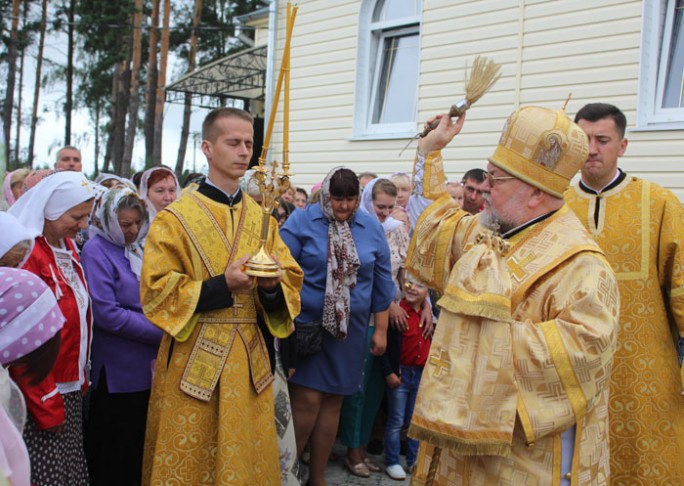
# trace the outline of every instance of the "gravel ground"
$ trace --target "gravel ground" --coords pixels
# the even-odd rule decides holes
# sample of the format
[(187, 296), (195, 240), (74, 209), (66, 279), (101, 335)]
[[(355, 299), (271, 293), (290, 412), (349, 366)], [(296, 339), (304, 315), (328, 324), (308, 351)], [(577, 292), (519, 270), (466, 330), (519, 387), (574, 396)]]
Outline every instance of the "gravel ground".
[[(332, 450), (340, 457), (337, 460), (329, 462), (325, 478), (327, 482), (328, 486), (390, 486), (409, 485), (411, 477), (407, 475), (407, 479), (402, 481), (394, 480), (389, 477), (384, 471), (379, 473), (371, 473), (370, 478), (363, 478), (352, 475), (344, 465), (344, 459), (346, 450), (338, 441)], [(377, 464), (384, 468), (384, 456), (380, 455), (371, 455)], [(401, 458), (404, 461), (403, 455)]]

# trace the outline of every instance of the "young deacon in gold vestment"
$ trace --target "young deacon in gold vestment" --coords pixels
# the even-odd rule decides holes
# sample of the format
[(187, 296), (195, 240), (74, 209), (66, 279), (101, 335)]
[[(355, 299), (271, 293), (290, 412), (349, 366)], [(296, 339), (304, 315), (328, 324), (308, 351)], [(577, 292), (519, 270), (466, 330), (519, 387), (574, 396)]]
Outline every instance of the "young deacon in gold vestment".
[(413, 484), (485, 486), (489, 485), (536, 486), (609, 484), (608, 385), (617, 333), (619, 301), (616, 277), (598, 246), (561, 197), (588, 154), (586, 135), (563, 112), (530, 106), (517, 109), (506, 122), (498, 146), (489, 160), (488, 173), (482, 188), (485, 198), (484, 210), (476, 217), (461, 210), (444, 190), (444, 174), (440, 151), (462, 130), (464, 116), (454, 122), (442, 115), (438, 127), (419, 142), (415, 174), (424, 174), (423, 181), (414, 181), (414, 187), (422, 188), (423, 195), (435, 200), (417, 220), (406, 265), (409, 271), (442, 294), (440, 315), (420, 386), (409, 435), (422, 440)]
[(266, 247), (267, 252), (275, 256), (281, 268), (281, 277), (254, 279), (243, 272), (243, 264), (259, 249), (262, 217), (262, 208), (240, 191), (239, 184), (252, 155), (253, 131), (251, 115), (241, 110), (221, 108), (208, 113), (202, 128), (202, 149), (209, 163), (209, 174), (196, 191), (188, 193), (158, 213), (152, 225), (145, 246), (141, 285), (142, 309), (150, 320), (165, 331), (157, 358), (148, 417), (143, 477), (143, 484), (215, 485), (281, 485), (271, 382), (273, 378), (263, 334), (267, 332), (281, 338), (289, 335), (300, 308), (299, 294), (304, 276), (279, 236), (277, 223), (271, 220)]
[(677, 343), (681, 346), (684, 332), (684, 208), (674, 194), (658, 185), (626, 174), (618, 168), (618, 158), (624, 154), (628, 143), (625, 137), (626, 117), (617, 107), (602, 103), (591, 103), (578, 111), (575, 120), (588, 135), (590, 151), (581, 172), (581, 181), (566, 192), (565, 199), (604, 251), (617, 276), (621, 295), (620, 330), (611, 378), (609, 410), (612, 484), (634, 486), (684, 484), (684, 397), (682, 393), (684, 378), (677, 356)]

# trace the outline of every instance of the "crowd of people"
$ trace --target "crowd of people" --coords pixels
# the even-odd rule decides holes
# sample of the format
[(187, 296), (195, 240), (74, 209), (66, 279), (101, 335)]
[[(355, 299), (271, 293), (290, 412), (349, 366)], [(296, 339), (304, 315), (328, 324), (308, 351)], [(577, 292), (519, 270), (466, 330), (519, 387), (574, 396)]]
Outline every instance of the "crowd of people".
[[(253, 151), (253, 117), (232, 107), (212, 110), (203, 121), (201, 147), (209, 166), (207, 175), (191, 174), (181, 187), (174, 171), (160, 165), (130, 178), (102, 173), (92, 182), (83, 174), (80, 150), (69, 145), (58, 152), (54, 170), (14, 170), (3, 181), (0, 241), (0, 478), (14, 485), (135, 485), (139, 484), (324, 485), (335, 440), (347, 448), (343, 462), (349, 473), (364, 479), (377, 472), (418, 485), (677, 484), (684, 476), (684, 274), (684, 208), (670, 191), (627, 174), (616, 164), (627, 148), (625, 115), (614, 106), (596, 102), (581, 108), (573, 123), (562, 110), (522, 106), (509, 117), (486, 169), (469, 169), (458, 182), (446, 180), (441, 152), (463, 129), (466, 117), (435, 116), (426, 123), (437, 127), (419, 141), (412, 172), (379, 176), (338, 166), (308, 192), (301, 187), (285, 187), (265, 232), (261, 188), (249, 164)], [(251, 259), (262, 250), (272, 258), (274, 270), (254, 266)]]

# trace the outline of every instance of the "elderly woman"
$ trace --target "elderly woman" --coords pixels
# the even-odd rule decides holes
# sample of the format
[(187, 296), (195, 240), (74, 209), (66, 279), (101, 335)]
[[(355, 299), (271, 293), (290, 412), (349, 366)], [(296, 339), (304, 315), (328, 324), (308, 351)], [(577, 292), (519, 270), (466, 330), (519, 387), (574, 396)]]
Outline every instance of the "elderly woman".
[(93, 304), (94, 326), (92, 349), (92, 388), (89, 421), (87, 433), (89, 469), (93, 484), (131, 485), (141, 477), (142, 461), (147, 408), (151, 385), (151, 370), (162, 334), (161, 330), (149, 322), (142, 312), (140, 300), (139, 281), (142, 262), (142, 242), (148, 227), (148, 217), (144, 202), (128, 186), (107, 191), (91, 224), (89, 240), (84, 247), (81, 257)]
[(24, 267), (42, 279), (52, 291), (66, 320), (61, 335), (61, 344), (58, 357), (52, 372), (39, 384), (34, 386), (22, 380), (17, 381), (27, 399), (27, 405), (30, 415), (24, 434), (31, 458), (33, 484), (72, 485), (89, 483), (83, 445), (82, 394), (88, 387), (88, 367), (92, 322), (89, 294), (73, 238), (86, 227), (98, 187), (91, 183), (79, 172), (54, 172), (45, 177), (17, 201), (9, 210), (31, 235), (36, 235), (34, 248)]
[(177, 178), (174, 172), (169, 168), (162, 166), (158, 166), (147, 170), (142, 174), (139, 195), (146, 202), (149, 215), (149, 221), (151, 222), (159, 211), (165, 208), (180, 197), (181, 189)]
[(313, 486), (325, 485), (324, 476), (327, 461), (335, 439), (343, 396), (358, 391), (361, 385), (370, 316), (374, 314), (376, 326), (369, 346), (374, 355), (383, 354), (386, 344), (387, 310), (396, 292), (391, 276), (390, 253), (382, 227), (371, 215), (357, 211), (359, 203), (359, 180), (351, 170), (337, 167), (327, 175), (322, 185), (320, 202), (293, 213), (281, 229), (281, 236), (304, 271), (304, 285), (301, 293), (302, 310), (296, 321), (296, 333), (304, 337), (303, 328), (313, 329), (312, 338), (318, 330), (321, 341), (320, 349), (315, 349), (314, 338), (307, 344), (298, 338), (297, 348), (313, 353), (298, 360), (295, 374), (289, 381), (298, 457), (308, 441), (311, 445), (309, 482)]
[(32, 384), (38, 384), (47, 377), (57, 357), (60, 346), (60, 333), (64, 319), (52, 292), (37, 276), (27, 271), (10, 268), (0, 268), (0, 344), (0, 483), (18, 486), (30, 486), (31, 476), (28, 451), (21, 436), (26, 420), (26, 406), (21, 392), (10, 378), (7, 368), (11, 367), (12, 374)]

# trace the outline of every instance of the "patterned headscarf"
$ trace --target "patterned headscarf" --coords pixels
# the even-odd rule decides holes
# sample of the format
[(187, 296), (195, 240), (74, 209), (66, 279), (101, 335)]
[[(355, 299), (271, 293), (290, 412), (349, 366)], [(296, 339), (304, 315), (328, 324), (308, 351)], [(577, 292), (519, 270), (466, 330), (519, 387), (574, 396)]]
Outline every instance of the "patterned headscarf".
[(148, 189), (149, 191), (148, 182), (150, 177), (155, 171), (162, 170), (168, 172), (169, 176), (172, 176), (176, 184), (176, 199), (180, 198), (181, 192), (180, 185), (175, 173), (167, 167), (162, 166), (158, 166), (149, 169), (144, 172), (141, 178), (139, 193), (142, 200), (144, 200), (147, 206), (149, 215), (149, 220), (152, 221), (156, 217), (157, 211), (152, 203), (148, 200)]
[(40, 182), (43, 178), (58, 172), (63, 172), (62, 170), (56, 169), (40, 169), (31, 171), (24, 181), (23, 184), (24, 191), (27, 191), (33, 187)]
[(148, 213), (144, 210), (145, 204), (141, 201), (143, 208), (142, 225), (135, 241), (129, 244), (125, 244), (125, 237), (118, 222), (118, 210), (123, 199), (128, 196), (139, 198), (135, 191), (128, 187), (120, 187), (109, 190), (103, 197), (91, 222), (90, 231), (90, 236), (98, 235), (115, 245), (124, 248), (124, 254), (130, 265), (132, 272), (140, 279), (142, 265), (143, 249), (142, 243), (146, 237), (149, 226)]
[[(373, 204), (373, 189), (376, 182), (380, 180), (380, 178), (373, 179), (365, 186), (361, 196), (361, 202), (360, 206), (361, 210), (371, 215), (380, 222)], [(385, 233), (390, 233), (398, 228), (403, 226), (403, 223), (388, 215), (385, 220), (381, 224)]]
[(65, 320), (59, 308), (54, 294), (40, 278), (28, 271), (2, 267), (0, 271), (0, 364), (6, 365), (34, 351), (54, 336), (62, 327)]
[(103, 183), (110, 180), (114, 180), (130, 188), (135, 190), (135, 186), (130, 180), (120, 176), (114, 174), (101, 172), (95, 179), (94, 183), (95, 182), (99, 184), (104, 185)]
[(322, 183), (320, 206), (322, 211), (329, 221), (326, 288), (323, 311), (323, 327), (338, 339), (346, 338), (350, 317), (350, 289), (356, 285), (357, 279), (357, 272), (360, 265), (360, 261), (351, 232), (350, 222), (354, 217), (359, 205), (358, 199), (355, 209), (347, 221), (337, 221), (334, 216), (331, 203), (330, 188), (330, 182), (332, 178), (342, 167), (338, 167), (331, 170)]

